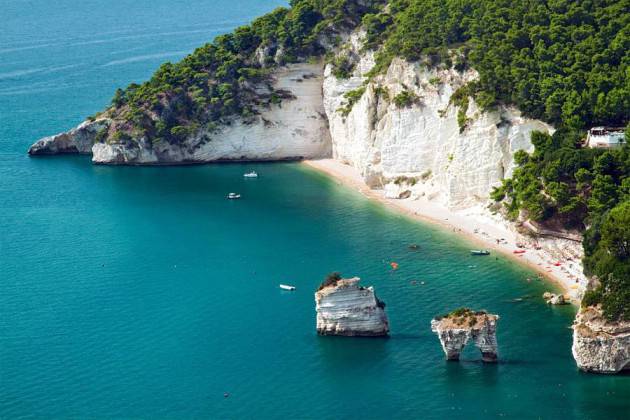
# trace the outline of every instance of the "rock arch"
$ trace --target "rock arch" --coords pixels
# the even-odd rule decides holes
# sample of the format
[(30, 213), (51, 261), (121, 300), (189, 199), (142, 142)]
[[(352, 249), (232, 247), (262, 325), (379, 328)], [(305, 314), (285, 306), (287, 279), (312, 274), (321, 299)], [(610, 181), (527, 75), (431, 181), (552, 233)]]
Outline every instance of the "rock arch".
[(492, 363), (496, 362), (498, 357), (498, 346), (496, 338), (496, 323), (499, 317), (485, 312), (475, 312), (469, 309), (460, 309), (442, 317), (436, 317), (431, 322), (431, 329), (438, 335), (443, 349), (446, 355), (447, 360), (459, 360), (461, 352), (468, 343), (472, 340), (475, 346), (481, 353), (483, 362)]

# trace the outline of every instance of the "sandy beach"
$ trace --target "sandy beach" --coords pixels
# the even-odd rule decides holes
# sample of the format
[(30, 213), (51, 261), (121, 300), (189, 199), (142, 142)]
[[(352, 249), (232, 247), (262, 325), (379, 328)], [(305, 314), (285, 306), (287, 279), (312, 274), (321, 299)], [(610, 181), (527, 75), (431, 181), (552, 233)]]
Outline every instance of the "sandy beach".
[[(587, 281), (582, 272), (580, 253), (581, 245), (576, 242), (561, 241), (542, 239), (535, 241), (518, 233), (504, 220), (497, 216), (492, 215), (482, 207), (475, 207), (463, 210), (451, 210), (437, 203), (420, 198), (416, 199), (392, 199), (385, 197), (383, 190), (373, 190), (366, 185), (357, 169), (333, 159), (305, 160), (306, 165), (327, 174), (347, 186), (357, 190), (367, 197), (378, 201), (413, 218), (437, 224), (465, 237), (482, 248), (497, 252), (538, 272), (540, 276), (556, 284), (573, 303), (578, 303)], [(523, 246), (518, 248), (517, 243)]]

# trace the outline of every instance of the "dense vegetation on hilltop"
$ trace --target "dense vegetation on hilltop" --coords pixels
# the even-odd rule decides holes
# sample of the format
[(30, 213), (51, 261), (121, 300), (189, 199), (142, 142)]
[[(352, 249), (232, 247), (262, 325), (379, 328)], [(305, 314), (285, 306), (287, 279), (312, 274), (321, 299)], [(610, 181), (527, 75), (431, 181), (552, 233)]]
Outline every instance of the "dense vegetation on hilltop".
[[(276, 103), (289, 96), (288, 92), (273, 90), (268, 69), (278, 64), (300, 61), (325, 53), (319, 38), (331, 40), (341, 31), (348, 31), (358, 25), (363, 14), (375, 10), (373, 6), (378, 1), (338, 0), (291, 0), (291, 8), (280, 8), (255, 20), (251, 25), (240, 27), (231, 33), (217, 37), (214, 41), (199, 48), (176, 64), (165, 63), (155, 73), (150, 80), (142, 84), (131, 84), (125, 89), (118, 89), (112, 101), (112, 107), (105, 112), (116, 121), (109, 131), (101, 135), (100, 141), (131, 141), (144, 138), (151, 142), (167, 141), (173, 143), (179, 142), (197, 130), (201, 124), (208, 126), (229, 122), (229, 116), (240, 115), (247, 118), (257, 114), (259, 107)], [(255, 90), (255, 84), (267, 83), (269, 94), (262, 94)], [(267, 47), (266, 55), (257, 58), (255, 52), (260, 46)]]
[(517, 166), (514, 175), (493, 192), (493, 198), (503, 202), (509, 217), (523, 216), (539, 222), (585, 231), (585, 272), (600, 277), (602, 286), (585, 297), (584, 304), (601, 303), (609, 319), (630, 318), (630, 147), (607, 151), (582, 148), (585, 129), (597, 125), (626, 126), (630, 118), (630, 0), (593, 0), (589, 1), (543, 0), (391, 0), (387, 9), (362, 17), (367, 33), (366, 48), (380, 48), (373, 74), (384, 71), (394, 57), (400, 56), (413, 61), (420, 60), (431, 66), (441, 65), (461, 69), (472, 67), (479, 73), (479, 79), (453, 95), (459, 105), (465, 107), (471, 95), (484, 110), (499, 104), (514, 104), (528, 116), (550, 122), (559, 129), (552, 135), (534, 132), (532, 139), (536, 151), (530, 155), (521, 150), (514, 156)]
[[(501, 102), (514, 104), (529, 116), (573, 128), (585, 128), (596, 122), (600, 124), (619, 124), (625, 122), (630, 114), (630, 87), (628, 71), (630, 58), (630, 0), (596, 0), (588, 1), (556, 0), (392, 0), (383, 12), (365, 15), (363, 20), (368, 32), (367, 46), (374, 48), (384, 40), (375, 72), (383, 70), (396, 55), (413, 61), (424, 60), (431, 64), (443, 62), (461, 69), (471, 66), (481, 75), (470, 91), (482, 107), (489, 107)], [(454, 63), (449, 49), (459, 49), (461, 53)]]

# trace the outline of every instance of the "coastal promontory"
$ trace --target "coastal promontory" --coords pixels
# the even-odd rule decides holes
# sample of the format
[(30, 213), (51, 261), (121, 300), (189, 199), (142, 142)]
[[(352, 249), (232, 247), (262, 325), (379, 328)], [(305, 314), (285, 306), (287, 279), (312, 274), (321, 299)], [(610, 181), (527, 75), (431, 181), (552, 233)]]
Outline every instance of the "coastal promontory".
[(389, 331), (389, 324), (385, 309), (385, 304), (376, 296), (373, 287), (367, 287), (359, 286), (360, 278), (356, 277), (348, 279), (342, 279), (340, 275), (333, 273), (327, 277), (315, 294), (317, 317), (317, 333), (321, 335), (360, 336), (387, 336)]
[(630, 369), (630, 321), (610, 321), (605, 318), (600, 307), (591, 306), (580, 310), (573, 324), (573, 339), (572, 352), (578, 366), (581, 370), (598, 373), (617, 373), (621, 371)]

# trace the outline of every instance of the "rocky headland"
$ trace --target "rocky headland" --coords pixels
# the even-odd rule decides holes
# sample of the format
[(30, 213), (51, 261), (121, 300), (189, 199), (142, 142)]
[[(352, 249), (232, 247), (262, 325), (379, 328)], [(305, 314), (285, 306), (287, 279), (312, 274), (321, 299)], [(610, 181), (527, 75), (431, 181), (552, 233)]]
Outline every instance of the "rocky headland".
[(602, 314), (601, 307), (588, 307), (580, 310), (573, 324), (573, 339), (572, 352), (578, 367), (585, 371), (590, 372), (611, 374), (630, 369), (630, 321), (618, 321), (612, 322), (605, 319)]
[(497, 361), (498, 355), (498, 347), (496, 337), (496, 324), (499, 316), (486, 313), (485, 311), (478, 311), (476, 312), (466, 308), (462, 308), (454, 311), (444, 316), (435, 317), (431, 322), (431, 330), (437, 334), (445, 354), (447, 360), (459, 360), (460, 354), (469, 341), (473, 341), (475, 346), (480, 350), (483, 362), (492, 363)]
[(317, 317), (317, 333), (321, 335), (356, 336), (387, 336), (389, 331), (389, 325), (387, 316), (385, 312), (385, 304), (376, 297), (373, 287), (365, 287), (359, 286), (359, 277), (347, 279), (334, 278), (324, 283), (315, 294)]
[(115, 139), (115, 123), (111, 118), (99, 118), (93, 121), (88, 120), (70, 131), (41, 139), (28, 149), (30, 155), (47, 155), (63, 153), (92, 153), (92, 163), (118, 165), (155, 165), (210, 162), (219, 161), (265, 161), (294, 160), (324, 157), (331, 155), (331, 143), (323, 103), (321, 87), (323, 75), (323, 65), (302, 63), (284, 66), (275, 70), (270, 82), (271, 88), (261, 83), (257, 88), (260, 95), (275, 91), (282, 91), (286, 96), (282, 102), (261, 108), (259, 115), (247, 117), (234, 117), (224, 124), (218, 126), (211, 124), (203, 125), (179, 142), (152, 141), (145, 137), (130, 139)]

